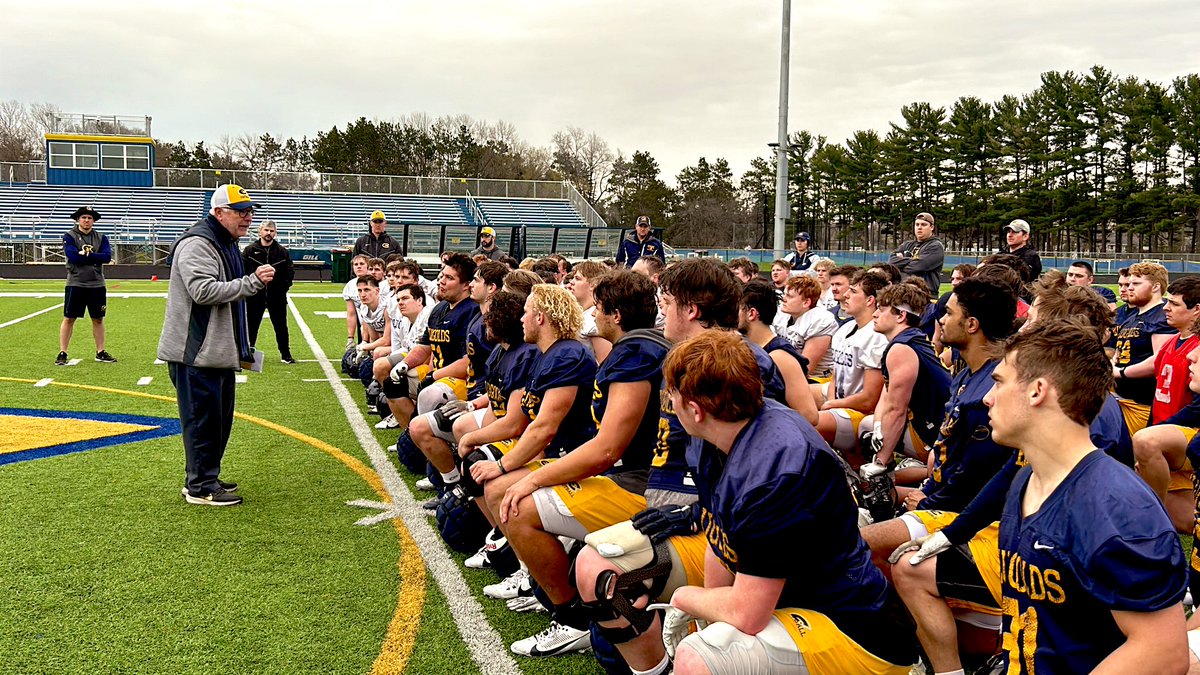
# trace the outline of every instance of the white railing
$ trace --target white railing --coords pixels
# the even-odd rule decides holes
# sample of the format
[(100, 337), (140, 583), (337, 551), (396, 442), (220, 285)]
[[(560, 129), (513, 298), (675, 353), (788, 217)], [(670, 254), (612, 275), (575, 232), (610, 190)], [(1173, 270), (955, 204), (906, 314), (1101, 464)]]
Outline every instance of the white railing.
[(598, 227), (600, 228), (609, 227), (606, 222), (579, 191), (568, 180), (562, 183), (567, 191), (567, 198), (582, 218), (585, 224), (589, 227)]
[(467, 205), (470, 213), (475, 223), (476, 227), (481, 228), (491, 225), (488, 220), (480, 208), (476, 199), (469, 192), (465, 195)]
[(98, 135), (139, 136), (151, 137), (151, 116), (96, 115), (92, 114), (55, 112), (52, 118), (49, 131), (54, 133)]
[(31, 161), (27, 162), (0, 162), (0, 183), (13, 183), (46, 182), (46, 165), (44, 161)]
[(380, 194), (405, 194), (435, 196), (465, 196), (469, 191), (476, 197), (532, 198), (543, 199), (569, 199), (569, 186), (560, 181), (404, 176), (220, 169), (166, 168), (155, 168), (155, 185), (159, 187), (212, 189), (221, 184), (233, 182), (250, 189), (308, 192), (326, 192)]

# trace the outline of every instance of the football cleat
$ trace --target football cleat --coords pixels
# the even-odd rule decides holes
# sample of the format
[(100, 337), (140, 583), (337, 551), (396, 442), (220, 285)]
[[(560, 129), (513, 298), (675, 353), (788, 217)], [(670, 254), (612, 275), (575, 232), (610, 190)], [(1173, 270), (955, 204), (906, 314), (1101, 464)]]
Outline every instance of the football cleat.
[(590, 649), (590, 632), (586, 630), (580, 630), (553, 621), (549, 627), (533, 636), (514, 642), (511, 646), (511, 651), (516, 654), (525, 656), (536, 657), (556, 656), (569, 653), (586, 651)]
[(522, 581), (528, 576), (528, 572), (524, 569), (519, 569), (501, 581), (495, 584), (488, 585), (483, 588), (484, 595), (491, 598), (508, 600), (517, 597)]

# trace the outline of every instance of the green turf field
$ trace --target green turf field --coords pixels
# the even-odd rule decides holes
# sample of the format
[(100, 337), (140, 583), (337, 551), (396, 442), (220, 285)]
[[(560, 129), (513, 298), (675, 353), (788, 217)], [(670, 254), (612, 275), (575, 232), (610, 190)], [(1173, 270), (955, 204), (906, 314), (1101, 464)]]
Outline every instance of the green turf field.
[[(185, 505), (179, 494), (183, 479), (183, 450), (178, 435), (0, 465), (0, 579), (0, 672), (41, 673), (83, 672), (184, 673), (212, 672), (467, 673), (481, 670), (455, 624), (457, 610), (426, 571), (400, 520), (363, 527), (353, 523), (374, 512), (345, 505), (350, 499), (380, 500), (370, 484), (347, 464), (358, 463), (373, 478), (370, 462), (293, 316), (290, 331), (296, 366), (279, 364), (269, 321), (264, 321), (258, 345), (267, 351), (267, 369), (237, 385), (237, 411), (293, 431), (291, 435), (244, 419), (237, 420), (221, 478), (239, 482), (245, 505), (222, 510)], [(120, 363), (96, 364), (89, 322), (78, 321), (69, 356), (82, 359), (73, 367), (54, 367), (61, 308), (0, 328), (0, 408), (133, 415), (177, 419), (166, 366), (154, 364), (164, 305), (162, 298), (121, 297), (123, 293), (166, 293), (166, 282), (109, 281), (108, 349)], [(482, 586), (497, 580), (493, 572), (462, 569), (462, 556), (441, 551), (465, 579), (504, 647), (547, 626), (547, 614), (516, 614), (481, 594)], [(0, 325), (49, 308), (63, 301), (60, 281), (0, 282), (0, 294), (27, 293), (36, 297), (0, 297)], [(336, 360), (344, 344), (344, 322), (314, 312), (344, 310), (341, 299), (295, 298), (296, 307), (322, 347)], [(539, 661), (513, 657), (521, 671), (532, 673), (600, 673), (590, 654)], [(90, 432), (86, 422), (63, 420), (34, 441), (44, 444)], [(335, 284), (298, 283), (292, 293), (340, 293)], [(372, 431), (382, 445), (394, 444), (397, 433)], [(362, 385), (348, 381), (349, 391), (362, 407)], [(414, 501), (428, 498), (410, 487), (415, 478), (402, 471)], [(0, 443), (0, 452), (21, 442), (20, 433)], [(330, 452), (344, 451), (346, 462)]]

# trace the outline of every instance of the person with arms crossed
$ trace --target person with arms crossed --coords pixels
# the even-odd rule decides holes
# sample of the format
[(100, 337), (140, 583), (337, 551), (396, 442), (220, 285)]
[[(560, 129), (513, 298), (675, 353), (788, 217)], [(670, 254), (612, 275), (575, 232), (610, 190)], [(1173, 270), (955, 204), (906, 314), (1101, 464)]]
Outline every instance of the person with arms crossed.
[(265, 264), (246, 275), (237, 240), (248, 232), (255, 210), (262, 207), (241, 187), (230, 183), (216, 188), (210, 200), (210, 214), (181, 235), (171, 249), (171, 279), (157, 357), (167, 363), (170, 378), (176, 390), (186, 461), (186, 482), (181, 494), (189, 504), (224, 506), (242, 504), (242, 498), (234, 493), (238, 484), (218, 479), (234, 421), (235, 371), (249, 366), (255, 361), (248, 334), (245, 301), (274, 278), (275, 268)]
[(939, 292), (945, 253), (944, 245), (934, 233), (935, 228), (933, 216), (925, 211), (915, 216), (913, 229), (915, 238), (904, 242), (889, 259), (888, 263), (894, 265), (905, 275), (917, 276), (925, 282), (932, 296)]
[(255, 346), (264, 311), (269, 312), (282, 364), (296, 364), (291, 354), (289, 341), (287, 293), (293, 282), (294, 273), (289, 251), (276, 240), (277, 228), (273, 220), (265, 220), (259, 228), (259, 238), (243, 249), (244, 269), (255, 269), (263, 265), (272, 265), (276, 271), (275, 277), (264, 289), (247, 300), (247, 310), (251, 345)]
[(645, 215), (637, 216), (634, 232), (625, 235), (620, 242), (616, 258), (616, 263), (631, 269), (638, 260), (644, 257), (657, 258), (665, 264), (665, 252), (662, 242), (652, 234), (650, 218)]
[(105, 363), (117, 362), (105, 349), (105, 332), (104, 319), (107, 307), (105, 281), (102, 266), (112, 261), (112, 250), (108, 237), (94, 229), (94, 224), (102, 216), (89, 206), (77, 209), (71, 217), (77, 224), (63, 236), (63, 247), (66, 260), (67, 274), (64, 302), (64, 318), (60, 326), (60, 351), (55, 360), (55, 365), (68, 365), (67, 352), (72, 335), (75, 321), (87, 312), (92, 322), (92, 330), (96, 348), (95, 361)]

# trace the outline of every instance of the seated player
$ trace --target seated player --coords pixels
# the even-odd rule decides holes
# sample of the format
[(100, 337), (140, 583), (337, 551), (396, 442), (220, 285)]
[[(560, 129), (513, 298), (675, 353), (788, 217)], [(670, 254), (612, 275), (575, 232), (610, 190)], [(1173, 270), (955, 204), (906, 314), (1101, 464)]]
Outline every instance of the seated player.
[(418, 284), (424, 292), (426, 296), (425, 305), (432, 308), (436, 304), (437, 286), (437, 282), (424, 278), (422, 267), (415, 260), (409, 259), (400, 259), (400, 272), (399, 281), (403, 284)]
[[(675, 591), (664, 619), (664, 639), (677, 673), (852, 673), (904, 675), (916, 659), (911, 629), (881, 572), (871, 563), (869, 551), (858, 534), (856, 505), (844, 480), (842, 466), (817, 433), (793, 411), (763, 397), (753, 356), (742, 341), (711, 330), (678, 346), (668, 357), (663, 370), (673, 406), (692, 439), (688, 454), (695, 457), (706, 541), (704, 586), (687, 585)], [(805, 554), (803, 564), (781, 553), (801, 541), (821, 542)], [(705, 628), (687, 636), (691, 619), (707, 621)], [(664, 672), (671, 664), (664, 663), (653, 672)]]
[(947, 304), (954, 288), (965, 279), (973, 275), (976, 269), (975, 264), (963, 263), (953, 267), (950, 281), (952, 288), (940, 296), (935, 304), (934, 314), (933, 318), (935, 323), (934, 333), (932, 337), (931, 342), (941, 361), (949, 368), (954, 362), (954, 354), (941, 339), (941, 329), (940, 320), (945, 314)]
[[(881, 361), (884, 389), (874, 413), (863, 420), (872, 431), (871, 445), (874, 455), (866, 472), (889, 470), (895, 463), (895, 452), (925, 462), (935, 441), (950, 393), (950, 375), (934, 353), (928, 338), (918, 327), (922, 310), (928, 303), (929, 297), (924, 281), (906, 282), (885, 287), (877, 293), (874, 317), (876, 331), (889, 340)], [(909, 475), (897, 476), (897, 483), (914, 484), (926, 478), (929, 473), (922, 468), (906, 470)]]
[[(665, 666), (661, 628), (655, 613), (645, 611), (645, 604), (654, 599), (665, 601), (678, 586), (703, 584), (704, 537), (696, 533), (699, 520), (696, 480), (687, 457), (688, 436), (679, 421), (665, 387), (658, 391), (659, 410), (658, 435), (645, 495), (648, 508), (628, 522), (615, 525), (645, 541), (653, 554), (650, 559), (606, 558), (593, 544), (583, 548), (576, 561), (576, 584), (580, 596), (589, 606), (603, 636), (616, 647), (632, 669), (643, 671)], [(674, 344), (706, 332), (730, 332), (737, 325), (740, 284), (727, 268), (711, 259), (694, 258), (682, 261), (663, 271), (659, 313), (664, 317), (664, 336)], [(761, 348), (746, 340), (759, 368), (761, 386), (770, 399), (785, 400), (786, 393), (774, 362)], [(621, 602), (627, 592), (632, 594), (638, 608)], [(649, 588), (635, 589), (639, 577), (645, 578)], [(603, 586), (603, 598), (596, 593)]]
[(773, 261), (771, 270), (770, 277), (774, 290), (778, 297), (782, 297), (787, 281), (790, 277), (792, 266), (788, 261), (781, 259)]
[(364, 254), (358, 254), (351, 259), (351, 276), (343, 288), (342, 296), (346, 303), (346, 328), (347, 336), (345, 349), (348, 350), (355, 346), (359, 330), (359, 307), (361, 303), (358, 293), (357, 280), (368, 273), (367, 263), (370, 258)]
[(833, 364), (833, 356), (830, 346), (838, 325), (832, 314), (817, 305), (821, 292), (820, 284), (810, 276), (800, 276), (789, 279), (772, 328), (779, 335), (787, 339), (809, 361), (809, 377), (823, 379), (831, 375)]
[(738, 281), (744, 284), (756, 279), (760, 278), (758, 266), (746, 257), (738, 257), (729, 261), (727, 265)]
[(1191, 466), (1186, 457), (1187, 444), (1196, 433), (1196, 428), (1166, 423), (1193, 401), (1193, 395), (1188, 386), (1188, 354), (1200, 344), (1200, 338), (1193, 331), (1200, 314), (1200, 276), (1187, 276), (1170, 283), (1165, 303), (1166, 323), (1180, 332), (1170, 337), (1155, 357), (1156, 386), (1150, 412), (1150, 425), (1134, 434), (1133, 442), (1138, 472), (1151, 488), (1163, 501), (1178, 531), (1186, 533), (1191, 531), (1194, 520), (1194, 499), (1192, 495)]
[[(467, 327), (465, 398), (456, 400), (463, 404), (485, 395), (486, 364), (494, 345), (487, 337), (483, 321), (492, 297), (501, 288), (507, 269), (502, 263), (486, 260), (477, 266), (469, 286), (470, 300), (479, 306), (480, 312), (474, 315)], [(455, 441), (451, 420), (444, 415), (439, 418), (434, 410), (415, 419), (410, 427), (410, 437), (440, 476), (443, 487), (453, 486), (459, 481), (460, 473), (456, 465), (456, 458), (449, 444)], [(436, 508), (436, 502), (427, 504), (427, 508)], [(464, 411), (465, 404), (457, 409)]]
[(669, 346), (664, 337), (652, 328), (656, 313), (653, 283), (643, 276), (623, 269), (603, 276), (595, 287), (598, 333), (614, 347), (596, 373), (592, 398), (592, 416), (598, 423), (597, 435), (560, 459), (536, 461), (489, 480), (486, 488), (491, 510), (497, 514), (508, 541), (553, 604), (555, 625), (527, 640), (515, 642), (513, 652), (530, 656), (552, 656), (575, 644), (588, 644), (590, 614), (579, 604), (578, 595), (568, 576), (569, 559), (555, 539), (556, 534), (582, 540), (588, 533), (628, 519), (646, 507), (643, 495), (658, 433), (661, 364)]
[(583, 326), (581, 330), (580, 338), (585, 341), (594, 354), (598, 362), (603, 362), (612, 347), (611, 343), (598, 335), (596, 323), (596, 304), (593, 294), (594, 286), (609, 269), (600, 263), (592, 261), (584, 261), (573, 267), (570, 273), (568, 288), (579, 303), (583, 311)]
[(1122, 400), (1130, 433), (1136, 433), (1148, 424), (1150, 407), (1155, 391), (1155, 356), (1168, 342), (1175, 331), (1167, 322), (1162, 297), (1168, 286), (1168, 273), (1164, 267), (1156, 263), (1140, 262), (1131, 266), (1127, 300), (1131, 309), (1117, 327), (1113, 368), (1117, 394)]
[[(1021, 453), (1015, 452), (960, 514), (943, 511), (919, 511), (920, 525), (909, 525), (915, 540), (898, 548), (888, 560), (895, 562), (906, 548), (920, 544), (920, 549), (909, 562), (917, 567), (893, 566), (893, 577), (919, 625), (929, 625), (929, 639), (937, 640), (943, 657), (958, 662), (957, 633), (951, 611), (966, 613), (962, 620), (981, 628), (989, 627), (989, 617), (1000, 616), (1002, 577), (997, 546), (999, 521), (1009, 487), (1025, 461)], [(1085, 288), (1057, 286), (1055, 292), (1047, 293), (1039, 290), (1031, 320), (1022, 330), (1031, 330), (1040, 323), (1073, 317), (1088, 327), (1097, 343), (1103, 345), (1112, 322), (1106, 304), (1100, 296)], [(1114, 395), (1100, 396), (1100, 409), (1091, 423), (1090, 436), (1093, 445), (1120, 462), (1132, 467), (1132, 450), (1120, 405)]]
[(1187, 658), (1182, 601), (1186, 583), (1182, 549), (1168, 517), (1149, 488), (1092, 443), (1089, 428), (1111, 383), (1111, 365), (1091, 330), (1069, 320), (1040, 321), (1007, 342), (1005, 356), (992, 375), (996, 383), (987, 400), (995, 439), (1021, 450), (1028, 464), (1016, 476), (1005, 503), (1000, 527), (1005, 659), (1010, 672), (1073, 672), (1156, 673), (1181, 672)]
[[(391, 370), (390, 377), (394, 382), (402, 381), (412, 369), (419, 378), (415, 406), (403, 398), (400, 402), (404, 416), (411, 416), (413, 409), (419, 414), (428, 413), (450, 399), (466, 400), (466, 384), (468, 327), (480, 312), (478, 304), (470, 298), (471, 282), (476, 270), (475, 262), (463, 254), (449, 254), (447, 263), (439, 276), (438, 287), (439, 302), (431, 312), (426, 330), (413, 350)], [(420, 451), (405, 432), (395, 446), (390, 446), (389, 451), (398, 452), (402, 445), (406, 457), (414, 454), (419, 457)]]
[(380, 285), (381, 294), (386, 294), (390, 291), (386, 278), (386, 262), (381, 258), (369, 258), (367, 262), (368, 274), (376, 278)]
[(426, 296), (418, 284), (402, 284), (394, 271), (389, 271), (393, 276), (392, 294), (386, 299), (389, 321), (385, 329), (385, 340), (388, 344), (375, 350), (373, 373), (375, 381), (379, 382), (386, 397), (389, 415), (375, 427), (385, 429), (407, 427), (412, 410), (408, 407), (400, 405), (400, 400), (407, 400), (410, 392), (407, 377), (401, 383), (393, 382), (389, 376), (391, 370), (407, 356), (426, 329), (432, 307), (424, 305)]
[(1079, 260), (1071, 263), (1066, 274), (1067, 283), (1090, 288), (1102, 296), (1109, 305), (1111, 311), (1115, 312), (1117, 304), (1115, 292), (1105, 287), (1093, 285), (1094, 279), (1093, 267), (1090, 262)]
[(356, 283), (359, 300), (358, 309), (358, 320), (363, 340), (357, 345), (356, 350), (360, 359), (365, 359), (359, 370), (359, 376), (365, 387), (369, 384), (374, 363), (370, 361), (374, 348), (384, 344), (385, 331), (389, 321), (386, 305), (382, 300), (379, 282), (372, 274), (360, 276)]
[[(817, 408), (807, 384), (806, 369), (809, 361), (785, 338), (775, 334), (771, 327), (777, 308), (776, 294), (770, 284), (762, 280), (754, 280), (744, 286), (739, 305), (739, 331), (751, 342), (766, 351), (777, 367), (786, 385), (786, 404), (798, 412), (811, 424), (816, 424), (818, 420)], [(811, 277), (793, 277), (812, 281)]]
[(882, 356), (888, 344), (887, 338), (875, 330), (873, 316), (875, 311), (877, 292), (889, 284), (883, 276), (872, 272), (857, 272), (843, 295), (842, 307), (852, 320), (841, 326), (833, 336), (831, 347), (834, 357), (833, 379), (823, 384), (813, 384), (811, 389), (820, 409), (818, 431), (837, 451), (848, 452), (857, 448), (859, 426), (863, 418), (874, 411), (883, 389)]
[(817, 302), (816, 306), (822, 308), (836, 316), (838, 309), (839, 301), (834, 297), (831, 279), (831, 273), (837, 266), (831, 259), (825, 258), (813, 265), (816, 277), (822, 291)]

